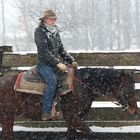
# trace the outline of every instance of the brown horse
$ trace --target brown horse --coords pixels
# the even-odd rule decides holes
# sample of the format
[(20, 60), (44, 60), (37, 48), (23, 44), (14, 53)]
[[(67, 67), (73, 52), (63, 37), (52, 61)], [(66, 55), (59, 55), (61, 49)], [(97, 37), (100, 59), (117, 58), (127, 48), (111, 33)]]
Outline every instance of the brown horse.
[[(87, 114), (91, 107), (91, 103), (95, 100), (95, 98), (99, 96), (106, 95), (110, 97), (115, 99), (122, 105), (123, 109), (127, 109), (131, 114), (135, 114), (138, 110), (136, 100), (134, 94), (134, 82), (133, 77), (131, 72), (122, 70), (106, 69), (102, 69), (84, 68), (76, 71), (74, 83), (75, 87), (74, 93), (71, 93), (61, 96), (60, 103), (63, 114), (64, 119), (68, 125), (68, 132), (76, 133), (76, 129), (81, 130), (84, 135), (90, 135), (93, 133), (88, 126), (84, 122), (84, 118)], [(42, 108), (42, 96), (33, 94), (23, 93), (17, 93), (14, 91), (14, 87), (17, 76), (1, 77), (0, 80), (0, 119), (2, 126), (2, 137), (4, 140), (8, 140), (12, 139), (13, 127), (15, 116), (20, 116), (29, 118), (33, 120), (41, 120)]]

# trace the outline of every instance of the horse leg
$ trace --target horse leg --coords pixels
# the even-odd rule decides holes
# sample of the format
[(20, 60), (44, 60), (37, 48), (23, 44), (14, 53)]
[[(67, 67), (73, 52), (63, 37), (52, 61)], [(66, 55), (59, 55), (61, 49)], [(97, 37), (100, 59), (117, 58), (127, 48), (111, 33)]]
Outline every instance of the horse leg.
[[(77, 100), (73, 94), (66, 94), (68, 95), (61, 96), (60, 105), (61, 105), (61, 109), (63, 113), (64, 120), (66, 121), (66, 125), (67, 123), (69, 128), (68, 130), (70, 130), (72, 129), (70, 128), (74, 128), (79, 130), (81, 131), (83, 135), (91, 136), (93, 134), (92, 130), (87, 126), (89, 125), (86, 125), (84, 121), (82, 121), (80, 117), (81, 117), (79, 113), (78, 114), (79, 109), (79, 105), (77, 104)], [(74, 132), (75, 130), (73, 129), (72, 130), (73, 131), (67, 131), (70, 132)], [(92, 103), (89, 103), (89, 107), (90, 105)], [(85, 115), (83, 114), (82, 114), (83, 116), (82, 117)]]
[(89, 125), (86, 125), (84, 121), (81, 120), (79, 116), (74, 116), (70, 117), (68, 120), (68, 118), (65, 120), (68, 125), (67, 135), (69, 139), (70, 140), (76, 139), (78, 137), (77, 133), (78, 134), (76, 130), (77, 130), (77, 129), (81, 131), (81, 133), (84, 137), (88, 138), (92, 137), (94, 133), (93, 132), (88, 126)]
[(76, 129), (72, 127), (68, 127), (67, 134), (68, 140), (72, 140), (77, 139), (77, 134)]
[(12, 140), (13, 130), (14, 120), (14, 116), (9, 116), (6, 115), (2, 116), (2, 140)]
[(93, 133), (94, 134), (92, 130), (90, 129), (88, 125), (85, 125), (87, 124), (83, 121), (77, 116), (78, 117), (74, 117), (72, 120), (72, 124), (70, 124), (74, 127), (72, 128), (75, 128), (81, 131), (82, 135), (89, 138), (92, 137)]

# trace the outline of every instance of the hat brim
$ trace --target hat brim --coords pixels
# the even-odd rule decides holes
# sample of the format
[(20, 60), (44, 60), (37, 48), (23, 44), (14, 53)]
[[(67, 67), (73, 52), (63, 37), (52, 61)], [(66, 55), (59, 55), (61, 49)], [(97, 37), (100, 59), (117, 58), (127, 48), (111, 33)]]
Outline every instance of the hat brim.
[(44, 17), (40, 17), (39, 20), (42, 20), (47, 17), (50, 18), (58, 19), (57, 18), (56, 16), (42, 16)]

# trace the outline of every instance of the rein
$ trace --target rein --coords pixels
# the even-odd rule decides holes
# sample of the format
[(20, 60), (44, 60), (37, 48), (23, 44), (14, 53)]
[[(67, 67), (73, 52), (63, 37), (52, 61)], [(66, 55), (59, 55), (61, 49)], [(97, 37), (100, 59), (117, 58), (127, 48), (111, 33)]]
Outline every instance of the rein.
[(94, 89), (89, 86), (85, 83), (80, 80), (76, 77), (74, 77), (74, 79), (82, 84), (92, 91), (94, 91)]
[[(94, 89), (89, 86), (85, 83), (83, 82), (75, 76), (74, 79), (79, 82), (83, 85), (89, 89), (93, 92), (96, 91)], [(118, 102), (112, 101), (111, 102), (118, 106), (122, 107), (124, 112), (126, 110), (128, 109), (128, 106), (124, 107)], [(108, 98), (112, 100), (116, 98), (111, 97), (113, 96), (108, 96), (105, 98)], [(99, 93), (96, 94), (101, 96), (101, 94), (97, 94)]]

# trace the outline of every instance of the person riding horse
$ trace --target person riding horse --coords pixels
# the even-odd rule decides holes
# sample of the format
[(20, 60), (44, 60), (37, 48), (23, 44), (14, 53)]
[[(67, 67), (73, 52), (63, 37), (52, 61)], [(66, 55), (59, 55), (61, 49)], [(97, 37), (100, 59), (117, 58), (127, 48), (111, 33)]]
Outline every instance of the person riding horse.
[(45, 10), (43, 16), (38, 20), (42, 21), (40, 22), (38, 27), (35, 30), (34, 38), (37, 48), (38, 57), (37, 66), (37, 70), (40, 75), (45, 81), (47, 85), (47, 87), (44, 94), (43, 105), (43, 111), (42, 120), (47, 120), (51, 118), (51, 113), (52, 103), (53, 103), (57, 87), (58, 87), (59, 84), (59, 90), (58, 89), (57, 93), (62, 91), (60, 89), (64, 89), (63, 88), (60, 84), (60, 82), (65, 76), (67, 69), (66, 63), (72, 64), (76, 69), (78, 66), (78, 65), (74, 58), (67, 52), (62, 43), (56, 24), (57, 17), (54, 11), (52, 10)]

